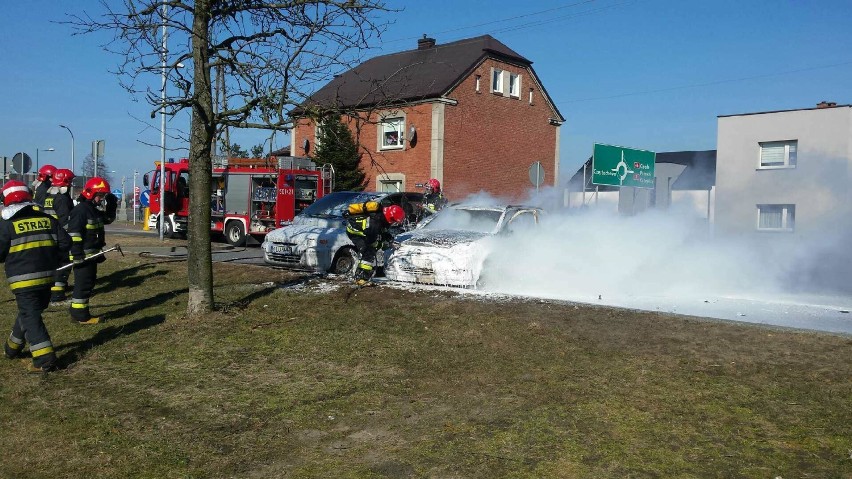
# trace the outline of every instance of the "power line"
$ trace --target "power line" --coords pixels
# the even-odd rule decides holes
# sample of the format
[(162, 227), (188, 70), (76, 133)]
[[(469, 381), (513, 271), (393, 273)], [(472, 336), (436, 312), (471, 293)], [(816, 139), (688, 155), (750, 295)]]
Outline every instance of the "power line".
[[(575, 7), (580, 5), (584, 5), (596, 2), (597, 0), (584, 0), (584, 1), (538, 11), (521, 15), (514, 16), (468, 26), (454, 28), (433, 33), (429, 35), (442, 35), (448, 33), (454, 33), (463, 30), (468, 30), (472, 28), (478, 28), (496, 24), (544, 14)], [(622, 4), (618, 4), (607, 7), (604, 7), (586, 12), (582, 12), (545, 19), (516, 26), (510, 26), (494, 31), (496, 32), (517, 30), (523, 28), (527, 28), (557, 21), (603, 10), (617, 6)], [(408, 37), (406, 38), (399, 38), (392, 40), (383, 41), (382, 46), (393, 43), (406, 42), (419, 39), (421, 37)]]
[(649, 90), (638, 91), (607, 96), (557, 101), (556, 104), (576, 103), (580, 102), (602, 100), (657, 93), (694, 88), (759, 79), (798, 73), (803, 72), (836, 67), (852, 64), (851, 60), (846, 62), (824, 65), (759, 75), (701, 83)]

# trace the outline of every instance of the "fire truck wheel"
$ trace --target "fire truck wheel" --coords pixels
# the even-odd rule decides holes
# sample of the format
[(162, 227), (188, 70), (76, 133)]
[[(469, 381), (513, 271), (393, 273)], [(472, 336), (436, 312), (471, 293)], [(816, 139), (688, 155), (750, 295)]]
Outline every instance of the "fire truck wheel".
[(336, 255), (331, 268), (330, 272), (334, 274), (345, 275), (349, 274), (353, 272), (358, 261), (357, 255), (353, 249), (348, 247), (340, 249)]
[[(173, 238), (174, 234), (172, 226), (170, 221), (165, 222), (165, 227), (163, 231), (163, 236), (166, 238)], [(161, 226), (159, 217), (156, 222), (156, 227), (155, 231), (160, 232)]]
[(244, 246), (246, 239), (245, 234), (245, 230), (243, 224), (239, 221), (232, 221), (227, 224), (226, 230), (226, 238), (229, 244), (236, 246)]

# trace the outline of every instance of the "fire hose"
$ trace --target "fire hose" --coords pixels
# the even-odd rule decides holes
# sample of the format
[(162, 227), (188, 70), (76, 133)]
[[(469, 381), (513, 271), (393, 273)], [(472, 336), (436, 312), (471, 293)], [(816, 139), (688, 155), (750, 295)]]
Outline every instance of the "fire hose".
[[(109, 252), (114, 251), (118, 251), (123, 257), (124, 255), (119, 244), (115, 244), (113, 247), (103, 250), (97, 253), (87, 257), (82, 261), (85, 262), (104, 255)], [(75, 263), (70, 263), (60, 267), (56, 269), (58, 271), (64, 270), (73, 267)], [(81, 263), (76, 263), (77, 264)]]

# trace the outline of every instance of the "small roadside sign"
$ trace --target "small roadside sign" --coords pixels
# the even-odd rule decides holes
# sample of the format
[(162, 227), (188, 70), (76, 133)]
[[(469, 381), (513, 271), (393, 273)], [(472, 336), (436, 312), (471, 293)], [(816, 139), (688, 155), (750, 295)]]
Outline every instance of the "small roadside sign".
[(654, 188), (654, 178), (655, 152), (595, 143), (592, 164), (592, 184), (607, 185), (622, 187)]
[(116, 196), (118, 200), (121, 200), (123, 195), (123, 191), (120, 189), (113, 189), (112, 194)]
[(146, 189), (145, 190), (141, 192), (139, 199), (141, 206), (146, 207), (150, 206), (150, 190)]

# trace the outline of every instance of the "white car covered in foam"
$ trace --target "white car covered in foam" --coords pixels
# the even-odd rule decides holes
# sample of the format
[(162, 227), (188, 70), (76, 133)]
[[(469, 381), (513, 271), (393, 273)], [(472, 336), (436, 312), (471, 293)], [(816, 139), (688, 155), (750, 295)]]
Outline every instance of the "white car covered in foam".
[(484, 268), (488, 267), (488, 256), (499, 237), (520, 230), (533, 229), (541, 220), (544, 211), (536, 207), (511, 205), (502, 206), (452, 205), (425, 220), (415, 229), (396, 236), (396, 246), (385, 263), (385, 275), (390, 280), (465, 287), (478, 287)]
[(353, 271), (358, 259), (357, 253), (345, 230), (346, 220), (343, 215), (350, 203), (360, 203), (368, 201), (378, 201), (381, 206), (400, 205), (406, 213), (405, 227), (413, 227), (423, 214), (423, 194), (414, 192), (359, 192), (343, 191), (329, 194), (319, 199), (294, 218), (291, 224), (275, 229), (267, 234), (261, 247), (264, 253), (265, 262), (272, 265), (308, 270), (324, 273), (346, 274)]

